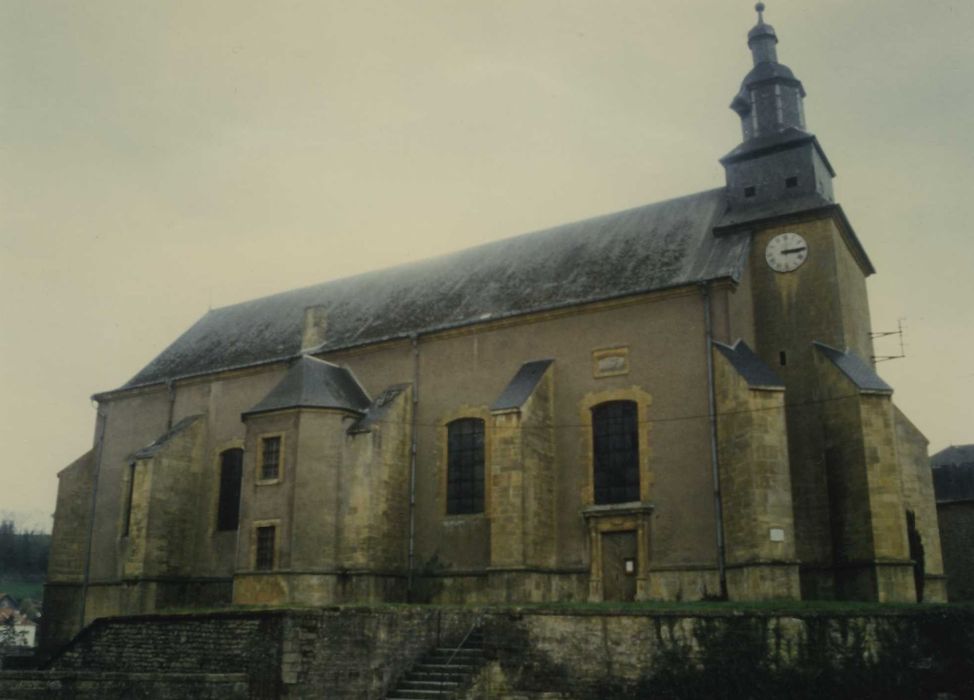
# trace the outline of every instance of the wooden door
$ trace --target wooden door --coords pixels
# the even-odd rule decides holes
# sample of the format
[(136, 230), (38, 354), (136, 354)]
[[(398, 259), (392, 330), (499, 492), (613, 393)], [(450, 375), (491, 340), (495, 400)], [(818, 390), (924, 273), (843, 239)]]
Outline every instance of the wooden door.
[(603, 599), (607, 601), (634, 601), (636, 592), (637, 552), (637, 536), (635, 531), (605, 533), (602, 536), (602, 573)]

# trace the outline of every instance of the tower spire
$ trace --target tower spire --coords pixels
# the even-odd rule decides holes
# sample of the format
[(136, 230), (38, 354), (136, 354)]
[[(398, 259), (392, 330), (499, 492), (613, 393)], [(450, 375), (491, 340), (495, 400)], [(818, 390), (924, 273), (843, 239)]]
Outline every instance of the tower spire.
[(806, 94), (802, 84), (788, 67), (778, 61), (777, 50), (778, 38), (774, 28), (764, 20), (765, 4), (759, 1), (755, 6), (758, 21), (747, 33), (747, 43), (754, 64), (744, 79), (730, 106), (740, 117), (743, 142), (721, 160), (726, 172), (731, 206), (738, 209), (753, 209), (783, 199), (810, 197), (832, 202), (831, 178), (835, 175), (815, 137), (806, 128), (803, 101)]
[(805, 125), (802, 101), (805, 95), (804, 87), (788, 67), (778, 62), (776, 47), (778, 40), (774, 27), (764, 21), (765, 4), (760, 2), (754, 6), (758, 14), (757, 24), (748, 32), (747, 42), (752, 56), (754, 66), (745, 78), (738, 94), (731, 103), (731, 108), (741, 117), (743, 134), (745, 141), (783, 131), (790, 128), (805, 130)]
[(777, 63), (776, 46), (778, 40), (774, 28), (764, 22), (763, 14), (765, 9), (764, 3), (760, 2), (755, 5), (758, 16), (758, 22), (750, 31), (748, 35), (748, 45), (752, 53), (754, 65), (764, 62)]

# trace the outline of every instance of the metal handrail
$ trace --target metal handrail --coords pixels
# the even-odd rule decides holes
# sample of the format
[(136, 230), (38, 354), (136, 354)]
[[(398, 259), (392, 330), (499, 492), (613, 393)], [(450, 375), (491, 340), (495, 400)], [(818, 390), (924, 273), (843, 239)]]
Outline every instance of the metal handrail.
[(473, 633), (482, 623), (483, 619), (483, 614), (477, 616), (473, 624), (459, 644), (454, 650), (446, 662), (448, 666), (453, 660), (458, 652), (461, 650), (468, 639)]

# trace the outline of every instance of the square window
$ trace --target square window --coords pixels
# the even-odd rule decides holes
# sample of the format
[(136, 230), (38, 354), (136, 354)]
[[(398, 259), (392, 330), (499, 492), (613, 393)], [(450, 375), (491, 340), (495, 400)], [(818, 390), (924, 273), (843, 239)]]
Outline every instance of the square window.
[(793, 176), (786, 178), (785, 182), (786, 188), (794, 188), (798, 186), (798, 180), (797, 176)]
[(749, 186), (744, 188), (744, 197), (749, 198), (756, 196), (756, 186)]

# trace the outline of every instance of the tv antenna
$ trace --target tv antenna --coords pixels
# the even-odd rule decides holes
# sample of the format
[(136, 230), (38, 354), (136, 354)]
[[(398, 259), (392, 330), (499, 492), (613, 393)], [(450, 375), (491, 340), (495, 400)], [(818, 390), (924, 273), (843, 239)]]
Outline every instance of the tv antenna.
[(904, 318), (900, 318), (897, 322), (897, 330), (893, 331), (873, 332), (870, 333), (870, 339), (876, 339), (897, 336), (899, 340), (899, 354), (883, 355), (873, 355), (871, 359), (874, 363), (903, 358), (905, 357), (904, 330), (903, 324)]

